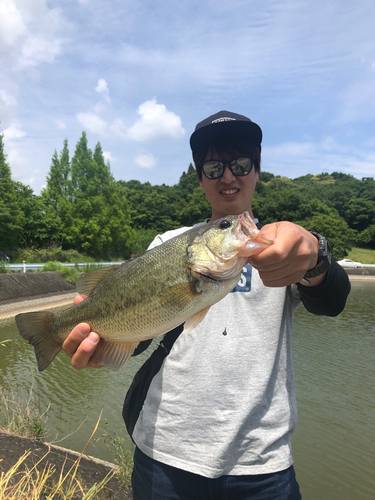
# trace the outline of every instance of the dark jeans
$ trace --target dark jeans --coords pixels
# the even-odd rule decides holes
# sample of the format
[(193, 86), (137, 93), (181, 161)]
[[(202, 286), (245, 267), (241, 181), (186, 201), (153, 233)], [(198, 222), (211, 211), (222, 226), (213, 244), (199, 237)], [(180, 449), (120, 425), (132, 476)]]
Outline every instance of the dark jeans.
[(133, 495), (133, 500), (248, 500), (252, 499), (259, 500), (300, 500), (301, 497), (293, 466), (285, 470), (276, 473), (256, 475), (234, 476), (226, 475), (215, 479), (211, 479), (163, 464), (150, 458), (136, 448), (134, 456), (134, 468), (132, 477)]

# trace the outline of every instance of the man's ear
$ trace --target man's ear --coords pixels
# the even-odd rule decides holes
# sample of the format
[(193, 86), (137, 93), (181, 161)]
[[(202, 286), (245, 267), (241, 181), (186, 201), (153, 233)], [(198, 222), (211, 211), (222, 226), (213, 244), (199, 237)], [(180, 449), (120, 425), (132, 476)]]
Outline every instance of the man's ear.
[(260, 172), (256, 171), (256, 182), (260, 181), (259, 180), (259, 173)]

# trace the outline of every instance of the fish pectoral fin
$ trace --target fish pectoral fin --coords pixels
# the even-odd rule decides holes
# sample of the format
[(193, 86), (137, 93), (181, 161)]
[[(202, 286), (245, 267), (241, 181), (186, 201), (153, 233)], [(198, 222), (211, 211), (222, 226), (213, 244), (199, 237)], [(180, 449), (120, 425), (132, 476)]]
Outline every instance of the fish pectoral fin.
[(118, 370), (126, 363), (133, 353), (139, 342), (132, 343), (118, 342), (113, 342), (107, 341), (101, 338), (91, 360), (97, 363), (114, 371)]
[(76, 285), (77, 290), (79, 294), (83, 294), (87, 296), (92, 292), (94, 288), (110, 274), (121, 266), (108, 266), (103, 268), (93, 270), (83, 275), (77, 280)]
[(191, 332), (204, 318), (208, 312), (211, 306), (208, 307), (196, 313), (187, 320), (184, 325), (184, 332)]
[(198, 286), (197, 288), (198, 280), (193, 280), (182, 283), (168, 287), (161, 292), (159, 296), (160, 304), (164, 307), (176, 306), (180, 308), (183, 308), (189, 304), (194, 296), (199, 295), (200, 291)]

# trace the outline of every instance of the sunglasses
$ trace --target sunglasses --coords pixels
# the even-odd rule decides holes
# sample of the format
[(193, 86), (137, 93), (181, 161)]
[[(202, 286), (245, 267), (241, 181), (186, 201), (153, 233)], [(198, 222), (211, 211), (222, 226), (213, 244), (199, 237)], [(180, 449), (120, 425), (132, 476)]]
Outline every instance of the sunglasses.
[(228, 161), (212, 160), (206, 161), (200, 164), (202, 170), (204, 175), (209, 179), (217, 179), (223, 176), (225, 169), (226, 165), (228, 165), (230, 170), (234, 176), (245, 176), (249, 174), (253, 168), (255, 157), (249, 157), (245, 158), (239, 158)]

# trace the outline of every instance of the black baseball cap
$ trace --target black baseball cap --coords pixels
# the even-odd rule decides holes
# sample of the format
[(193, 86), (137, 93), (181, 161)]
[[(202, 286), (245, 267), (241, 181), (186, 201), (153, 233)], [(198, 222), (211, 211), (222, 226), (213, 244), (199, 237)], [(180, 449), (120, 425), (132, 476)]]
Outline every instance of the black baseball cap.
[(221, 135), (226, 136), (230, 135), (235, 136), (240, 136), (248, 140), (260, 148), (261, 148), (262, 136), (262, 130), (258, 125), (245, 116), (227, 111), (222, 111), (210, 116), (197, 124), (193, 133), (190, 138), (190, 146), (193, 152), (193, 153), (203, 144), (213, 138)]

